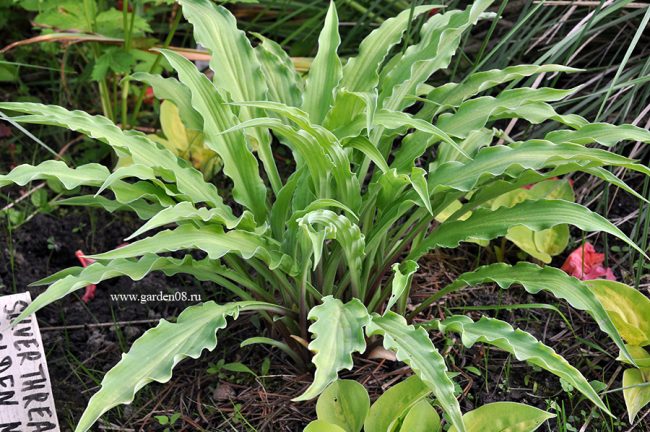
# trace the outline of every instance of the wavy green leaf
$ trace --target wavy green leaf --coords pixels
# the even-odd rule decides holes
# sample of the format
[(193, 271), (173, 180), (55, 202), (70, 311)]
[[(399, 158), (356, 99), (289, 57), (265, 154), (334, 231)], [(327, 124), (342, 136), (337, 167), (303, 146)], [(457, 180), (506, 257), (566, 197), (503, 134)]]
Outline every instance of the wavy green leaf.
[(363, 352), (366, 347), (363, 328), (369, 320), (369, 315), (364, 305), (359, 300), (354, 299), (345, 304), (331, 296), (327, 296), (322, 299), (322, 304), (312, 307), (307, 318), (315, 322), (308, 329), (314, 336), (308, 347), (314, 354), (311, 362), (316, 366), (316, 370), (313, 382), (304, 393), (292, 400), (295, 401), (302, 401), (311, 399), (319, 395), (328, 386), (337, 379), (339, 371), (343, 369), (350, 370), (353, 366), (352, 353), (357, 352)]
[(523, 226), (535, 231), (547, 229), (562, 224), (569, 224), (590, 232), (599, 231), (607, 233), (620, 239), (646, 257), (644, 251), (619, 229), (605, 218), (581, 205), (561, 200), (539, 200), (537, 201), (526, 201), (509, 208), (501, 207), (495, 210), (477, 209), (467, 220), (458, 220), (450, 222), (444, 222), (427, 237), (409, 254), (409, 258), (416, 259), (420, 257), (429, 250), (438, 247), (453, 248), (469, 238), (484, 240), (489, 240), (506, 235), (510, 227)]
[(558, 269), (548, 266), (543, 268), (533, 264), (524, 262), (520, 262), (513, 266), (501, 263), (484, 266), (474, 271), (462, 274), (453, 282), (444, 288), (445, 292), (453, 292), (468, 286), (474, 286), (482, 283), (495, 282), (504, 290), (514, 285), (520, 285), (531, 294), (536, 294), (542, 291), (548, 291), (558, 298), (566, 300), (573, 308), (588, 312), (597, 323), (601, 330), (608, 334), (611, 338), (623, 352), (627, 359), (631, 358), (614, 324), (596, 296), (586, 284)]
[(302, 105), (302, 90), (303, 84), (302, 79), (296, 71), (291, 59), (278, 43), (259, 34), (252, 33), (262, 42), (255, 47), (255, 52), (262, 69), (268, 88), (268, 98), (273, 101), (296, 107)]
[(388, 301), (385, 309), (386, 311), (390, 310), (397, 301), (401, 299), (405, 299), (410, 291), (412, 277), (419, 267), (415, 261), (408, 260), (401, 263), (397, 263), (392, 266), (392, 269), (394, 273), (391, 288), (391, 295)]
[(310, 68), (306, 81), (302, 109), (307, 112), (311, 121), (316, 124), (321, 124), (334, 101), (335, 90), (342, 76), (342, 66), (337, 51), (340, 41), (338, 29), (338, 17), (335, 4), (332, 0), (328, 10), (323, 28), (319, 36), (318, 43), (319, 48)]
[(595, 143), (610, 147), (621, 141), (633, 141), (650, 142), (650, 131), (631, 125), (613, 125), (605, 123), (595, 123), (586, 125), (576, 130), (560, 130), (549, 132), (543, 139), (557, 143), (574, 143), (584, 145)]
[(177, 224), (189, 221), (198, 221), (222, 224), (229, 229), (239, 228), (248, 231), (254, 230), (256, 225), (251, 213), (245, 211), (240, 218), (232, 218), (218, 209), (196, 208), (192, 203), (186, 202), (181, 202), (172, 207), (168, 207), (162, 210), (127, 238), (124, 239), (127, 241), (148, 231), (165, 225), (173, 223)]
[(89, 256), (93, 259), (99, 260), (136, 257), (151, 253), (170, 252), (188, 249), (200, 249), (207, 253), (211, 259), (218, 259), (229, 253), (240, 255), (244, 259), (258, 258), (268, 265), (271, 270), (279, 269), (292, 275), (295, 271), (293, 260), (288, 256), (279, 251), (279, 244), (263, 236), (248, 231), (234, 230), (224, 232), (222, 226), (209, 225), (198, 227), (187, 224), (171, 230), (166, 230), (116, 249), (106, 252)]
[(492, 0), (477, 0), (464, 11), (453, 11), (434, 15), (422, 26), (420, 42), (408, 47), (403, 55), (399, 54), (392, 60), (382, 73), (381, 82), (382, 89), (381, 98), (384, 108), (400, 110), (415, 102), (407, 97), (415, 95), (418, 86), (426, 81), (435, 71), (446, 68), (450, 63), (452, 57), (460, 45), (462, 34), (479, 20), (483, 13), (491, 4)]
[(411, 367), (420, 379), (429, 387), (448, 416), (452, 424), (462, 431), (466, 430), (459, 405), (454, 395), (454, 384), (447, 375), (447, 368), (443, 358), (434, 346), (425, 330), (408, 325), (404, 317), (389, 311), (384, 315), (372, 314), (372, 318), (366, 327), (366, 332), (369, 337), (375, 335), (382, 335), (384, 339), (384, 347), (395, 352), (398, 360), (402, 361)]
[(447, 107), (456, 107), (463, 103), (466, 99), (499, 85), (533, 75), (538, 74), (552, 72), (562, 72), (571, 73), (578, 72), (581, 70), (561, 65), (549, 64), (543, 65), (516, 65), (507, 67), (502, 70), (495, 69), (484, 71), (476, 72), (470, 75), (460, 83), (449, 83), (434, 89), (428, 94), (427, 99), (431, 103), (426, 105), (418, 114), (419, 118), (431, 119), (435, 113)]
[(174, 324), (163, 319), (156, 327), (147, 331), (133, 343), (129, 352), (123, 355), (121, 360), (103, 378), (100, 390), (92, 396), (74, 432), (87, 432), (103, 413), (118, 405), (131, 403), (137, 391), (152, 381), (164, 383), (171, 379), (173, 368), (184, 358), (198, 358), (205, 349), (212, 352), (217, 344), (216, 332), (226, 327), (226, 317), (237, 318), (241, 306), (236, 303), (219, 305), (211, 301), (203, 304), (186, 308), (179, 316)]
[(107, 168), (102, 165), (93, 163), (84, 165), (77, 168), (70, 168), (63, 161), (48, 160), (35, 166), (24, 164), (18, 166), (6, 174), (0, 174), (0, 188), (12, 184), (23, 186), (32, 181), (39, 180), (56, 181), (63, 185), (68, 191), (80, 186), (90, 186), (99, 187), (110, 174)]
[(340, 86), (351, 91), (370, 91), (377, 86), (379, 78), (378, 70), (393, 46), (400, 42), (403, 34), (407, 29), (411, 21), (420, 15), (436, 7), (435, 5), (424, 5), (402, 11), (398, 15), (383, 22), (380, 27), (374, 30), (360, 43), (358, 56), (349, 59), (343, 68), (343, 76)]
[(569, 383), (602, 410), (611, 415), (609, 410), (582, 374), (551, 348), (539, 341), (529, 333), (519, 329), (515, 329), (509, 324), (501, 320), (484, 317), (474, 323), (470, 317), (457, 315), (448, 318), (438, 324), (441, 331), (445, 332), (454, 332), (460, 334), (463, 344), (468, 348), (479, 342), (490, 344), (512, 354), (520, 361), (526, 361), (550, 372)]
[(15, 121), (27, 123), (53, 125), (67, 128), (84, 134), (108, 144), (121, 156), (130, 156), (134, 163), (140, 164), (153, 168), (160, 168), (169, 173), (167, 181), (175, 182), (180, 192), (186, 195), (194, 203), (206, 202), (215, 207), (219, 207), (226, 211), (230, 210), (223, 202), (214, 185), (204, 181), (202, 174), (191, 166), (188, 162), (177, 157), (163, 146), (152, 141), (142, 134), (134, 131), (124, 131), (120, 129), (108, 119), (102, 116), (93, 116), (81, 111), (69, 111), (61, 107), (45, 105), (34, 103), (4, 102), (0, 104), (0, 108), (30, 114), (11, 118)]
[(168, 50), (161, 50), (162, 53), (178, 73), (179, 79), (189, 88), (192, 95), (192, 105), (203, 116), (205, 144), (220, 156), (224, 164), (223, 171), (233, 182), (233, 198), (252, 212), (259, 224), (264, 221), (266, 213), (266, 188), (259, 174), (258, 164), (256, 159), (248, 148), (243, 134), (237, 132), (226, 134), (218, 133), (228, 129), (237, 124), (237, 120), (231, 109), (220, 96), (215, 87), (204, 74), (200, 73), (191, 62), (175, 52)]

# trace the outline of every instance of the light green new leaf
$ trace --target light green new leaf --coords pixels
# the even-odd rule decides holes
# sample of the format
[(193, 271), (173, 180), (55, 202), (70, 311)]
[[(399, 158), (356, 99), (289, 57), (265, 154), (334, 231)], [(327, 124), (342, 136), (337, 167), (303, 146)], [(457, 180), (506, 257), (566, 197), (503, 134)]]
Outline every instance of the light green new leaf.
[[(555, 417), (555, 415), (525, 404), (509, 402), (495, 402), (480, 407), (467, 413), (463, 417), (467, 426), (467, 432), (532, 432), (536, 430), (547, 420)], [(448, 432), (457, 432), (456, 428), (452, 426)]]
[(405, 362), (431, 390), (453, 424), (461, 431), (465, 431), (459, 404), (454, 395), (454, 384), (447, 375), (447, 368), (443, 358), (434, 346), (425, 330), (408, 325), (404, 317), (389, 311), (384, 315), (372, 314), (372, 318), (366, 328), (366, 332), (369, 337), (375, 335), (382, 335), (384, 339), (384, 347), (395, 352), (398, 360)]
[(503, 290), (515, 285), (521, 285), (524, 289), (532, 294), (536, 294), (541, 291), (548, 291), (558, 298), (566, 300), (572, 307), (588, 312), (598, 324), (601, 330), (608, 334), (629, 360), (630, 356), (614, 324), (596, 296), (586, 284), (579, 280), (566, 274), (562, 270), (547, 266), (542, 268), (531, 263), (520, 262), (513, 266), (501, 263), (483, 266), (474, 271), (465, 273), (460, 276), (453, 282), (444, 288), (445, 292), (453, 292), (468, 286), (474, 286), (478, 284), (492, 282), (497, 283)]
[(347, 432), (360, 432), (369, 409), (370, 405), (370, 400), (368, 394), (363, 385), (353, 380), (337, 380), (328, 386), (319, 397), (316, 405), (316, 409), (318, 420), (324, 421), (339, 426)]
[(630, 423), (633, 423), (636, 416), (641, 409), (650, 403), (650, 368), (643, 368), (639, 369), (625, 369), (622, 382), (623, 386), (623, 393)]
[(391, 431), (399, 420), (416, 404), (432, 392), (429, 386), (422, 381), (416, 374), (393, 386), (383, 393), (372, 405), (364, 425), (364, 432), (380, 432)]
[(214, 185), (204, 181), (203, 175), (186, 161), (177, 157), (161, 145), (153, 142), (140, 133), (133, 131), (124, 131), (120, 129), (108, 119), (102, 116), (93, 116), (81, 111), (69, 111), (61, 107), (32, 103), (4, 102), (0, 104), (0, 109), (4, 109), (32, 114), (11, 118), (19, 122), (52, 125), (63, 127), (85, 134), (108, 144), (117, 152), (118, 156), (130, 156), (134, 162), (153, 168), (160, 168), (172, 174), (179, 191), (187, 196), (195, 203), (206, 202), (215, 207), (228, 211), (230, 207), (225, 206)]
[(577, 130), (559, 130), (550, 132), (543, 138), (556, 143), (565, 143), (569, 142), (584, 145), (592, 143), (598, 143), (605, 146), (610, 147), (621, 141), (629, 140), (632, 141), (650, 142), (650, 131), (631, 125), (614, 125), (603, 123), (593, 123), (584, 126)]
[(6, 174), (0, 174), (0, 188), (12, 184), (23, 186), (32, 181), (37, 180), (43, 180), (60, 182), (68, 191), (80, 186), (88, 186), (99, 187), (110, 174), (107, 168), (102, 165), (93, 163), (84, 165), (77, 168), (70, 168), (62, 161), (48, 160), (35, 166), (24, 164), (18, 166)]
[(279, 244), (264, 236), (243, 230), (233, 230), (225, 232), (222, 226), (212, 225), (197, 227), (190, 224), (186, 224), (172, 230), (166, 230), (116, 249), (89, 257), (99, 260), (136, 257), (149, 253), (171, 252), (188, 249), (197, 249), (205, 251), (211, 259), (218, 259), (229, 253), (236, 254), (245, 259), (258, 258), (268, 265), (271, 270), (279, 269), (289, 274), (295, 274), (293, 259), (279, 251)]
[(337, 51), (340, 41), (338, 30), (338, 17), (335, 4), (332, 0), (327, 13), (324, 25), (318, 40), (318, 52), (311, 66), (306, 80), (304, 97), (302, 109), (308, 113), (311, 122), (317, 124), (322, 123), (334, 100), (335, 90), (342, 76), (342, 66)]
[(622, 240), (643, 255), (647, 257), (643, 251), (632, 240), (613, 224), (601, 216), (578, 204), (560, 200), (540, 200), (536, 201), (525, 201), (512, 207), (501, 207), (495, 210), (481, 209), (476, 210), (468, 219), (449, 222), (444, 222), (427, 237), (409, 255), (409, 259), (417, 259), (429, 250), (436, 247), (452, 248), (471, 237), (483, 240), (489, 240), (506, 235), (509, 229), (516, 226), (525, 226), (536, 231), (547, 229), (562, 224), (571, 224), (585, 231), (598, 231), (605, 232)]
[(596, 296), (605, 309), (624, 340), (630, 345), (643, 346), (650, 345), (650, 299), (634, 288), (619, 282), (601, 279), (584, 281)]
[(501, 320), (484, 317), (474, 323), (470, 317), (458, 315), (449, 318), (439, 323), (440, 330), (444, 332), (454, 332), (460, 334), (463, 344), (468, 348), (479, 342), (490, 344), (512, 354), (519, 360), (535, 365), (552, 373), (569, 383), (602, 410), (611, 415), (608, 409), (583, 375), (550, 347), (540, 342), (530, 334), (519, 329), (515, 329), (509, 324)]
[(426, 400), (420, 400), (407, 413), (400, 428), (400, 432), (438, 432), (442, 431), (440, 418), (434, 407)]
[(391, 267), (394, 273), (392, 282), (391, 295), (384, 310), (389, 311), (397, 301), (403, 298), (405, 291), (407, 297), (410, 290), (411, 282), (414, 274), (419, 268), (417, 262), (409, 260), (404, 262), (395, 264)]
[(358, 299), (354, 299), (345, 304), (331, 296), (327, 296), (322, 299), (322, 304), (316, 306), (310, 310), (308, 318), (314, 322), (308, 329), (314, 336), (308, 347), (314, 354), (312, 361), (316, 368), (313, 382), (303, 394), (293, 399), (293, 401), (302, 401), (311, 399), (317, 396), (338, 378), (338, 372), (343, 369), (350, 370), (353, 366), (352, 354), (356, 352), (363, 352), (366, 346), (363, 329), (370, 319), (365, 307)]
[(103, 378), (100, 390), (92, 396), (74, 432), (87, 432), (103, 413), (118, 405), (132, 402), (136, 392), (152, 381), (164, 383), (171, 379), (173, 367), (185, 358), (198, 358), (205, 349), (212, 351), (217, 345), (216, 332), (227, 326), (226, 317), (237, 318), (240, 306), (236, 304), (219, 305), (211, 301), (200, 305), (187, 307), (179, 316), (175, 324), (161, 319), (159, 325), (145, 332), (132, 346), (128, 353), (124, 354), (120, 362), (109, 371)]
[(189, 88), (192, 96), (192, 104), (203, 117), (205, 144), (220, 156), (224, 164), (223, 171), (233, 182), (233, 196), (235, 200), (250, 210), (255, 216), (258, 223), (262, 223), (266, 215), (266, 188), (259, 174), (257, 159), (253, 155), (247, 145), (245, 138), (241, 132), (225, 134), (218, 133), (228, 129), (238, 123), (231, 109), (220, 96), (215, 87), (204, 74), (200, 73), (192, 63), (179, 54), (169, 50), (160, 50), (174, 68), (178, 74), (180, 81)]

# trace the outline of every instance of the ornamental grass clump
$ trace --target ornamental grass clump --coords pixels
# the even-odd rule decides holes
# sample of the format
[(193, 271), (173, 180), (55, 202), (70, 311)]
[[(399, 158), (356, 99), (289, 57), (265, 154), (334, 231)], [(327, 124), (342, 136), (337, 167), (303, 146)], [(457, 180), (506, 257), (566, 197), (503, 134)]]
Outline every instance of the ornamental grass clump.
[[(195, 358), (217, 346), (217, 331), (256, 312), (268, 323), (268, 335), (244, 343), (271, 343), (297, 362), (309, 357), (315, 368), (313, 383), (295, 401), (312, 400), (337, 379), (340, 370), (353, 368), (353, 354), (364, 352), (369, 339), (380, 340), (421, 379), (458, 432), (467, 430), (444, 359), (429, 338), (428, 331), (459, 334), (463, 344), (489, 343), (562, 378), (604, 412), (610, 412), (581, 372), (533, 336), (498, 319), (452, 315), (424, 326), (411, 324), (418, 312), (452, 292), (488, 281), (506, 290), (516, 285), (533, 294), (543, 290), (588, 313), (620, 349), (622, 357), (635, 364), (615, 324), (588, 284), (555, 269), (526, 262), (486, 265), (463, 275), (406, 314), (411, 282), (420, 258), (432, 250), (503, 237), (517, 226), (539, 231), (565, 224), (612, 235), (644, 254), (619, 228), (581, 205), (563, 199), (535, 199), (493, 208), (486, 204), (512, 190), (574, 172), (588, 173), (644, 199), (604, 167), (622, 167), (648, 175), (649, 167), (590, 144), (610, 146), (622, 140), (650, 141), (648, 131), (629, 125), (592, 124), (580, 116), (560, 114), (551, 106), (575, 90), (517, 87), (499, 91), (501, 85), (540, 73), (573, 73), (577, 70), (559, 65), (525, 65), (472, 73), (461, 81), (433, 87), (426, 83), (431, 75), (448, 67), (466, 31), (480, 19), (498, 19), (486, 11), (492, 1), (478, 0), (466, 9), (428, 15), (433, 6), (418, 6), (386, 21), (360, 44), (358, 55), (345, 61), (336, 54), (340, 41), (336, 8), (332, 2), (319, 38), (318, 52), (304, 80), (279, 45), (261, 35), (254, 49), (228, 10), (207, 0), (181, 0), (184, 17), (193, 25), (195, 41), (210, 50), (214, 80), (208, 79), (195, 65), (174, 51), (160, 49), (178, 78), (141, 74), (131, 77), (152, 86), (156, 95), (176, 105), (185, 129), (201, 133), (205, 147), (218, 155), (223, 167), (218, 176), (228, 188), (220, 190), (188, 162), (140, 132), (121, 129), (104, 117), (36, 103), (0, 103), (0, 109), (15, 113), (14, 122), (63, 126), (110, 145), (121, 161), (113, 171), (94, 163), (72, 168), (60, 161), (46, 161), (36, 166), (22, 165), (0, 177), (0, 187), (43, 179), (68, 189), (95, 188), (98, 193), (67, 198), (60, 203), (136, 212), (144, 222), (123, 247), (94, 255), (92, 265), (67, 269), (37, 282), (49, 286), (17, 319), (23, 318), (85, 286), (124, 275), (138, 281), (149, 273), (188, 274), (231, 292), (221, 305), (213, 300), (186, 308), (173, 323), (164, 320), (141, 336), (104, 379), (77, 425), (77, 432), (88, 431), (107, 409), (132, 402), (135, 393), (150, 381), (167, 382), (175, 365), (185, 357)], [(542, 138), (515, 142), (493, 125), (496, 120), (516, 118), (535, 124), (552, 121), (560, 125)], [(416, 42), (399, 48), (403, 36), (414, 19), (425, 19)], [(289, 169), (278, 169), (273, 153), (285, 146), (293, 157)], [(295, 339), (310, 340), (308, 353)], [(192, 257), (190, 250), (204, 251), (204, 259)]]

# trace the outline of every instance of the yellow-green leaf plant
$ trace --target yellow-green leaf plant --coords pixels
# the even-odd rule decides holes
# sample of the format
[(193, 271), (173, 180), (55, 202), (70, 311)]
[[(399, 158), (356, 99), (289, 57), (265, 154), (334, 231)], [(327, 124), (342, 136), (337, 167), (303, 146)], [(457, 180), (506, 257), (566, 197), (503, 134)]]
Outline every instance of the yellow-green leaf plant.
[[(308, 424), (304, 432), (333, 431), (358, 432), (442, 432), (441, 419), (430, 399), (431, 388), (416, 376), (412, 376), (391, 387), (371, 405), (367, 392), (361, 384), (351, 380), (338, 380), (328, 386), (319, 396), (316, 407), (317, 419)], [(498, 402), (484, 405), (463, 415), (463, 419), (467, 431), (476, 432), (502, 432), (506, 431), (533, 432), (554, 415), (525, 404), (509, 402)], [(448, 431), (458, 432), (453, 425)]]
[[(410, 322), (417, 312), (453, 291), (490, 281), (506, 289), (517, 286), (533, 294), (543, 290), (590, 314), (603, 332), (617, 344), (626, 360), (635, 363), (612, 319), (588, 285), (556, 269), (526, 263), (489, 265), (467, 273), (405, 315), (413, 275), (422, 256), (438, 248), (455, 248), (465, 241), (488, 241), (505, 236), (516, 226), (537, 232), (565, 224), (612, 235), (644, 254), (620, 229), (589, 209), (567, 200), (542, 198), (496, 208), (484, 205), (511, 191), (561, 175), (584, 171), (635, 194), (605, 167), (621, 167), (649, 175), (649, 167), (590, 144), (609, 146), (624, 140), (650, 142), (650, 132), (630, 125), (590, 124), (585, 118), (557, 113), (551, 104), (571, 93), (562, 89), (514, 87), (500, 92), (497, 86), (540, 73), (570, 73), (576, 70), (559, 65), (526, 65), (473, 73), (461, 81), (432, 88), (427, 82), (432, 74), (447, 69), (466, 32), (480, 19), (494, 19), (490, 0), (479, 0), (465, 9), (429, 15), (432, 6), (417, 6), (385, 21), (360, 44), (357, 56), (343, 60), (336, 55), (339, 39), (336, 7), (331, 3), (313, 65), (305, 79), (296, 73), (284, 50), (266, 38), (254, 48), (229, 11), (208, 0), (180, 0), (183, 14), (193, 27), (196, 41), (211, 51), (212, 81), (193, 64), (173, 51), (160, 50), (177, 75), (173, 78), (138, 77), (175, 105), (186, 128), (201, 132), (205, 146), (217, 155), (224, 166), (218, 175), (227, 191), (205, 181), (201, 172), (164, 146), (135, 131), (123, 131), (105, 117), (34, 103), (0, 103), (15, 122), (65, 127), (110, 145), (119, 158), (130, 158), (131, 164), (110, 170), (96, 163), (70, 168), (62, 161), (48, 161), (36, 166), (22, 165), (0, 176), (0, 187), (43, 179), (69, 190), (83, 187), (97, 193), (68, 198), (62, 203), (136, 212), (145, 222), (131, 237), (129, 245), (92, 256), (95, 264), (65, 270), (38, 282), (50, 286), (20, 315), (19, 320), (87, 285), (123, 275), (138, 280), (153, 272), (188, 274), (231, 292), (231, 297), (188, 307), (175, 322), (164, 321), (141, 336), (102, 382), (79, 421), (76, 432), (86, 432), (109, 408), (132, 402), (135, 393), (150, 381), (167, 382), (177, 362), (216, 348), (216, 332), (233, 320), (259, 313), (270, 331), (243, 344), (271, 343), (297, 362), (311, 358), (315, 367), (314, 381), (296, 401), (317, 397), (366, 349), (368, 337), (379, 340), (416, 374), (458, 432), (472, 430), (458, 403), (443, 357), (430, 339), (429, 330), (459, 333), (464, 344), (488, 343), (564, 378), (605, 413), (608, 409), (580, 372), (532, 336), (499, 320), (450, 316), (439, 323), (416, 327)], [(499, 144), (494, 121), (516, 118), (535, 124), (550, 121), (560, 124), (543, 138)], [(399, 47), (413, 19), (425, 21), (415, 42)], [(283, 145), (293, 155), (291, 163), (278, 170), (274, 154)], [(462, 205), (440, 218), (454, 201)], [(193, 258), (192, 250), (204, 251), (204, 259)], [(308, 338), (309, 352), (296, 342)]]
[(628, 413), (629, 422), (633, 423), (640, 410), (650, 403), (650, 353), (648, 349), (650, 345), (650, 299), (633, 287), (618, 282), (607, 280), (591, 280), (586, 282), (602, 304), (626, 343), (626, 347), (633, 361), (621, 353), (619, 360), (637, 367), (626, 369), (623, 374), (623, 394)]

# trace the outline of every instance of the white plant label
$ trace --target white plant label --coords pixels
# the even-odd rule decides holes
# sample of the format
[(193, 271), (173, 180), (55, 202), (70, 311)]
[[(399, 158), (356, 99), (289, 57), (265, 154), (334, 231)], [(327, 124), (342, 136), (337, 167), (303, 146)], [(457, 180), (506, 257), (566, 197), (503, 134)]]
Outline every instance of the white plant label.
[(10, 324), (31, 302), (30, 293), (21, 293), (0, 297), (0, 432), (40, 432), (49, 431), (60, 432), (43, 345), (37, 321), (33, 314), (12, 328)]

